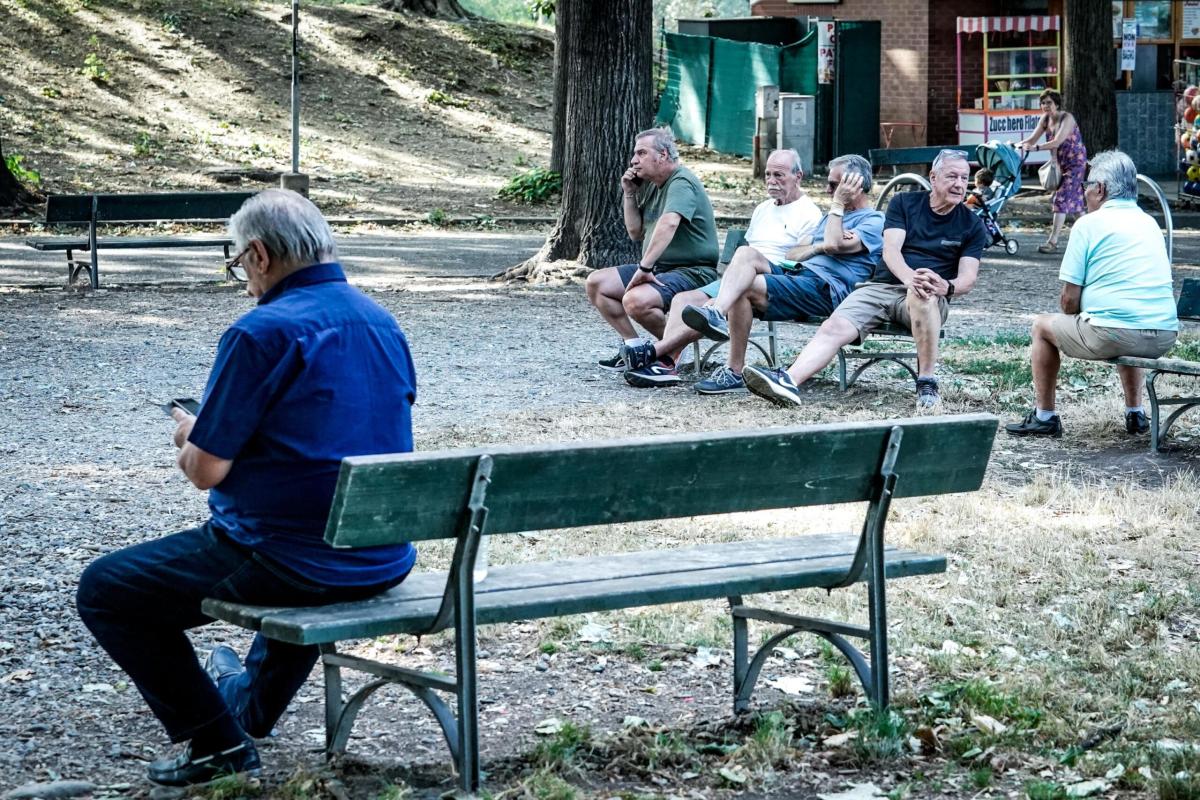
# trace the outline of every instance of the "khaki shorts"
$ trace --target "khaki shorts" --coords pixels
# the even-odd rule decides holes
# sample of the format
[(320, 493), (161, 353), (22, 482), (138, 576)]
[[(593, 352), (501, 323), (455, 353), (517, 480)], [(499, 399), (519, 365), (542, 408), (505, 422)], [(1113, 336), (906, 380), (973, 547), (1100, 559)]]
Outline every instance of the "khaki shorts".
[[(893, 322), (911, 330), (911, 318), (906, 303), (907, 289), (904, 285), (870, 282), (851, 292), (834, 310), (835, 314), (848, 320), (859, 331), (858, 344), (862, 342), (870, 332), (885, 322)], [(949, 303), (945, 297), (937, 297), (941, 321), (943, 325), (948, 317)]]
[(1050, 328), (1053, 333), (1059, 349), (1063, 354), (1075, 358), (1089, 360), (1103, 360), (1124, 356), (1157, 358), (1166, 353), (1175, 343), (1178, 331), (1168, 330), (1119, 328), (1093, 325), (1078, 315), (1055, 314), (1050, 317)]

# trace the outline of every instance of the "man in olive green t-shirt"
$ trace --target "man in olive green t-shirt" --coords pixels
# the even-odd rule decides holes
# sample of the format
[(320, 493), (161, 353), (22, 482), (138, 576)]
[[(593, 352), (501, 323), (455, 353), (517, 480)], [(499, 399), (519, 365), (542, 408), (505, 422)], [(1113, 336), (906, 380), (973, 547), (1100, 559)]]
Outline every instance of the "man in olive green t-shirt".
[[(699, 179), (681, 163), (670, 129), (650, 129), (637, 135), (629, 167), (621, 178), (624, 223), (632, 240), (643, 242), (640, 262), (597, 270), (588, 277), (586, 286), (589, 300), (627, 345), (640, 342), (630, 317), (657, 338), (662, 336), (670, 301), (677, 293), (698, 288), (716, 279), (719, 254), (717, 234), (712, 206)], [(599, 361), (600, 367), (623, 372), (628, 367), (619, 355)]]

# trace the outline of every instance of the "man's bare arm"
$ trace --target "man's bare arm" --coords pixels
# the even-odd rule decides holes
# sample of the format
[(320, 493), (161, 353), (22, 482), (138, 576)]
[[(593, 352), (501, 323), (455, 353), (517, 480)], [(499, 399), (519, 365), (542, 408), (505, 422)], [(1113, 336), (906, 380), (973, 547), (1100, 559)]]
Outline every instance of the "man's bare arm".
[(1062, 288), (1059, 302), (1061, 310), (1064, 314), (1073, 315), (1079, 314), (1081, 309), (1081, 300), (1082, 286), (1064, 281)]
[(177, 408), (172, 415), (178, 424), (174, 437), (174, 442), (180, 449), (177, 459), (178, 466), (185, 475), (198, 489), (208, 490), (222, 482), (232, 468), (233, 461), (215, 456), (187, 441), (197, 418)]

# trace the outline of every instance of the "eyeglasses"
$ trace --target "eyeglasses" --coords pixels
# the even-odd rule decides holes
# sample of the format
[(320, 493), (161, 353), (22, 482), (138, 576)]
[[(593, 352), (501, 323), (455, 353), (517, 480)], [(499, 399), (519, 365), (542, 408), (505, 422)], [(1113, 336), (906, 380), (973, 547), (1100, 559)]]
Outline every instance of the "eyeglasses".
[(251, 248), (248, 244), (239, 254), (225, 262), (225, 268), (226, 274), (233, 278), (236, 282), (246, 283), (248, 279), (246, 267), (241, 263), (241, 259), (248, 253)]
[(827, 187), (828, 191), (832, 192), (836, 190), (840, 185), (840, 181), (827, 181)]
[(1087, 189), (1091, 187), (1099, 185), (1101, 181), (1095, 180), (1084, 180), (1081, 184), (1083, 189)]

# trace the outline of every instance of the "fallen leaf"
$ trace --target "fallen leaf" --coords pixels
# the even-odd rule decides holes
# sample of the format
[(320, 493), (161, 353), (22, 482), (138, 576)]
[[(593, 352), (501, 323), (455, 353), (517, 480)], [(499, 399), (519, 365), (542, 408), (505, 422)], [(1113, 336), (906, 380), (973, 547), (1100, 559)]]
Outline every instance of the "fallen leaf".
[(986, 734), (993, 735), (1000, 735), (1009, 730), (1007, 726), (995, 719), (987, 715), (980, 714), (971, 716), (971, 722), (977, 729)]
[(740, 785), (745, 783), (748, 779), (748, 774), (739, 769), (723, 767), (718, 770), (718, 775), (725, 780), (731, 783)]
[(587, 622), (580, 627), (576, 637), (579, 641), (592, 643), (612, 641), (612, 634), (610, 626), (600, 624), (592, 622)]
[(839, 734), (828, 737), (823, 740), (823, 744), (828, 747), (839, 747), (844, 745), (858, 737), (858, 730), (854, 730)]
[(556, 718), (547, 718), (537, 723), (534, 728), (535, 733), (542, 735), (553, 735), (559, 733), (563, 727), (563, 722)]
[(778, 689), (786, 694), (793, 695), (807, 694), (812, 692), (814, 688), (813, 684), (805, 676), (783, 676), (767, 681), (767, 685)]
[(622, 728), (648, 727), (648, 722), (646, 719), (632, 715), (626, 715), (622, 722)]
[(707, 647), (699, 647), (696, 653), (690, 657), (689, 661), (695, 668), (702, 669), (712, 666), (719, 666), (722, 662), (722, 658), (721, 654)]
[(872, 783), (856, 784), (851, 783), (849, 789), (841, 792), (818, 794), (819, 800), (870, 800), (881, 795), (882, 791)]
[(1097, 779), (1078, 782), (1065, 787), (1065, 792), (1068, 797), (1087, 797), (1102, 793), (1108, 789), (1109, 785), (1106, 781)]

